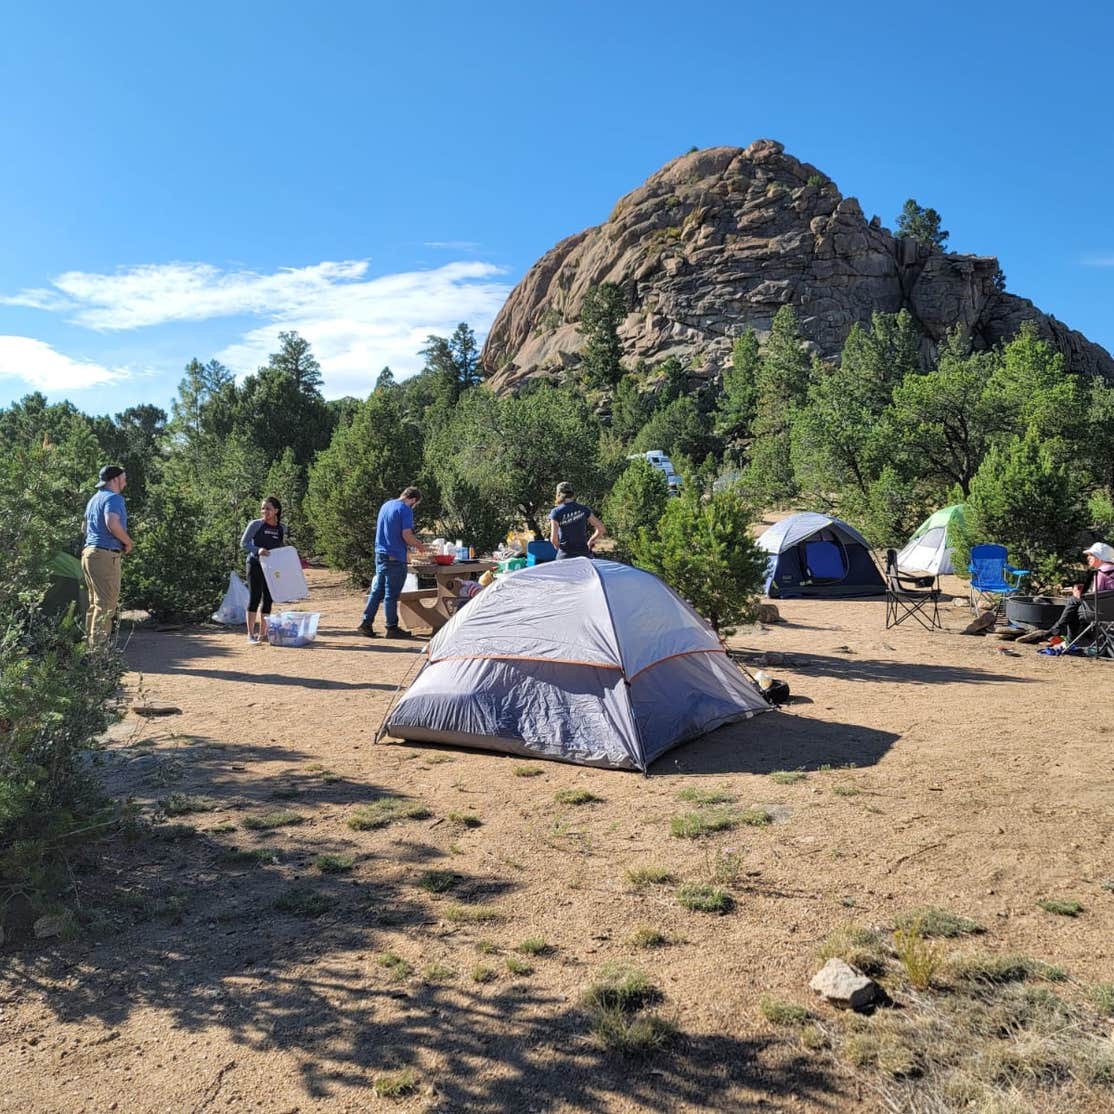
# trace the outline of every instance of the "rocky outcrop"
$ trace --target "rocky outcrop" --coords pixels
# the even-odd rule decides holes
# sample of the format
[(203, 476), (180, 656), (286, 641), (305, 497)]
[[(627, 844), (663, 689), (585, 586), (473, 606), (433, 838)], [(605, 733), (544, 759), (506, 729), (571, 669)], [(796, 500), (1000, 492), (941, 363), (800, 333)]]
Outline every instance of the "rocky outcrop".
[(781, 143), (761, 139), (745, 149), (722, 147), (693, 152), (674, 160), (617, 203), (607, 222), (565, 239), (542, 257), (518, 284), (493, 324), (481, 357), (496, 389), (513, 389), (528, 377), (555, 375), (578, 362), (583, 339), (577, 328), (581, 303), (589, 288), (608, 281), (622, 287), (631, 310), (620, 330), (628, 364), (676, 356), (712, 375), (722, 368), (735, 338), (748, 327), (767, 332), (778, 308), (789, 301), (797, 310), (803, 337), (824, 359), (837, 359), (853, 323), (869, 324), (872, 312), (911, 311), (924, 331), (924, 358), (929, 361), (948, 330), (960, 323), (969, 330), (977, 347), (989, 347), (1013, 335), (1024, 320), (1035, 320), (1041, 334), (1059, 349), (1072, 369), (1114, 380), (1114, 359), (1102, 348), (1036, 308), (1031, 302), (999, 290), (996, 258), (950, 254), (893, 236), (876, 217), (867, 222), (856, 199), (844, 196), (820, 170), (785, 154)]

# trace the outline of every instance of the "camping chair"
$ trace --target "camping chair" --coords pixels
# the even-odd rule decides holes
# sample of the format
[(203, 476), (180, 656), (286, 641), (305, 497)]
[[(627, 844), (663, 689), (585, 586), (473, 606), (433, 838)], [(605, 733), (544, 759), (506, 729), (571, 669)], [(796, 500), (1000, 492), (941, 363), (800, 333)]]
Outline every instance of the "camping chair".
[(1086, 624), (1066, 648), (1066, 651), (1071, 651), (1083, 642), (1087, 642), (1086, 651), (1088, 656), (1102, 656), (1114, 658), (1114, 591), (1101, 592), (1092, 591), (1084, 600), (1080, 613)]
[(896, 551), (889, 548), (886, 552), (886, 568), (885, 572), (886, 588), (886, 629), (899, 625), (909, 618), (914, 618), (925, 630), (942, 629), (938, 606), (940, 590), (936, 583), (936, 578), (931, 576), (918, 577), (901, 574), (898, 569)]
[(971, 607), (977, 613), (984, 597), (988, 599), (995, 611), (1000, 610), (1003, 601), (1020, 590), (1020, 580), (1029, 574), (1029, 570), (1014, 568), (1008, 564), (1006, 547), (996, 544), (981, 544), (971, 547), (968, 569), (971, 575), (970, 588)]

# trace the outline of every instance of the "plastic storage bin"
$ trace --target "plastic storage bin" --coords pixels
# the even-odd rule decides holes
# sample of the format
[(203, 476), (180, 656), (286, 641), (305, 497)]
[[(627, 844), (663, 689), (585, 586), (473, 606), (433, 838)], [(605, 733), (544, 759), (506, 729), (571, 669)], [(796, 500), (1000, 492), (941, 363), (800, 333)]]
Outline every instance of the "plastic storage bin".
[(271, 616), (268, 625), (267, 637), (271, 645), (287, 647), (299, 647), (307, 645), (315, 639), (320, 613), (287, 611)]

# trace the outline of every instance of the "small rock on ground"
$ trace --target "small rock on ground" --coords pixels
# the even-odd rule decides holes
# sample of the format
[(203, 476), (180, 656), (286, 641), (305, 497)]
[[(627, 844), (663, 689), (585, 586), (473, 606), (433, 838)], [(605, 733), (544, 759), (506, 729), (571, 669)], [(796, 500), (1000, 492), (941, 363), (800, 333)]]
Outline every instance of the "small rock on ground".
[(837, 1008), (861, 1009), (875, 1000), (879, 988), (875, 982), (839, 958), (831, 958), (811, 979), (809, 987)]

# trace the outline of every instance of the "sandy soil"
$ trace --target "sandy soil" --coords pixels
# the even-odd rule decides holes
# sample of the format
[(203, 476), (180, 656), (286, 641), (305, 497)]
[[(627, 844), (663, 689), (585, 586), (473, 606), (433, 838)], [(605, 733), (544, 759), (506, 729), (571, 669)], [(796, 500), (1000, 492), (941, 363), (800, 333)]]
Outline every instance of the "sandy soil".
[[(368, 1088), (382, 1074), (413, 1067), (419, 1090), (394, 1108), (492, 1111), (875, 1110), (876, 1098), (850, 1075), (824, 1065), (762, 1019), (756, 1004), (768, 992), (810, 1004), (816, 945), (841, 923), (886, 924), (903, 911), (929, 903), (978, 919), (990, 928), (976, 946), (1056, 962), (1082, 981), (1113, 978), (1112, 817), (1114, 714), (1110, 663), (1002, 653), (1002, 642), (957, 635), (970, 613), (945, 606), (945, 632), (884, 628), (882, 601), (783, 601), (784, 624), (741, 632), (731, 642), (747, 659), (772, 650), (788, 657), (771, 671), (789, 681), (798, 700), (783, 711), (717, 731), (664, 757), (647, 777), (543, 762), (540, 777), (514, 776), (523, 760), (445, 748), (374, 744), (373, 735), (396, 689), (418, 667), (417, 646), (356, 636), (361, 600), (336, 573), (312, 571), (313, 607), (324, 613), (317, 643), (303, 650), (247, 646), (241, 630), (134, 631), (128, 650), (131, 690), (179, 706), (182, 714), (150, 722), (131, 714), (114, 729), (104, 765), (112, 793), (132, 797), (156, 828), (101, 849), (98, 869), (75, 864), (76, 895), (87, 925), (74, 940), (27, 942), (0, 955), (0, 1111), (357, 1111), (379, 1101)], [(629, 1065), (594, 1046), (578, 998), (607, 960), (635, 961), (654, 973), (683, 1038), (669, 1055)], [(722, 918), (684, 911), (668, 887), (637, 891), (624, 877), (628, 868), (661, 864), (683, 879), (705, 879), (724, 850), (744, 856), (735, 912)], [(728, 787), (742, 804), (767, 807), (778, 822), (693, 842), (669, 836), (681, 789)], [(345, 825), (354, 808), (386, 790), (420, 798), (431, 816), (361, 833)], [(163, 821), (159, 803), (173, 793), (207, 795), (217, 807), (176, 819), (196, 834)], [(293, 885), (324, 893), (330, 906), (315, 918), (273, 908)], [(529, 935), (553, 945), (528, 975), (511, 975), (505, 959)], [(457, 901), (498, 908), (502, 922), (459, 925), (445, 915)], [(431, 867), (460, 875), (452, 893), (431, 895), (415, 883)], [(312, 863), (324, 851), (356, 855), (351, 874), (323, 876)], [(1077, 898), (1086, 909), (1078, 919), (1051, 916), (1035, 906), (1047, 896)], [(640, 924), (660, 929), (675, 942), (650, 953), (626, 942)], [(303, 822), (258, 832), (243, 822), (282, 808)], [(587, 787), (603, 801), (577, 807), (554, 802), (557, 789)], [(271, 862), (229, 862), (229, 849), (272, 849)], [(414, 967), (400, 980), (379, 959), (389, 951)], [(806, 779), (777, 785), (770, 772), (801, 769)], [(477, 964), (495, 970), (491, 982), (473, 981)]]

